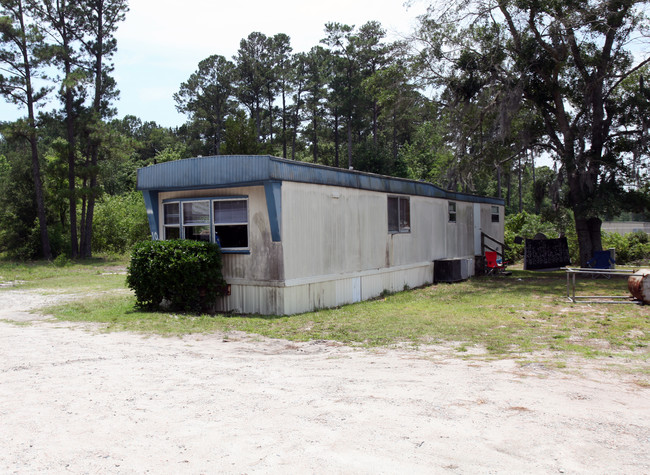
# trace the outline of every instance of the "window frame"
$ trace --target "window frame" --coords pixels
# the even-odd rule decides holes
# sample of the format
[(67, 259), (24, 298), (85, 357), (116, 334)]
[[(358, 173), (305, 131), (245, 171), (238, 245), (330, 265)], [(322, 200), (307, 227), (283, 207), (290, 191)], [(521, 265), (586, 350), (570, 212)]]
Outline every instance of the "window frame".
[(448, 222), (451, 223), (456, 223), (457, 221), (457, 203), (454, 201), (448, 201)]
[[(180, 202), (181, 208), (181, 223), (182, 230), (181, 239), (188, 239), (187, 236), (186, 229), (192, 227), (207, 227), (208, 231), (208, 241), (200, 239), (198, 241), (208, 242), (212, 242), (212, 238), (210, 236), (210, 232), (211, 228), (210, 226), (212, 219), (210, 212), (211, 200), (197, 199), (187, 199)], [(201, 203), (207, 201), (208, 203), (208, 220), (207, 224), (194, 224), (196, 223), (188, 224), (186, 223), (185, 214), (185, 206), (189, 204), (196, 203)]]
[[(387, 214), (388, 234), (410, 234), (412, 229), (411, 223), (410, 202), (410, 196), (403, 196), (387, 195)], [(396, 202), (394, 213), (396, 213), (397, 222), (397, 226), (391, 229), (391, 203)], [(407, 209), (407, 213), (403, 213), (402, 207), (402, 203), (406, 203)], [(403, 218), (403, 214), (407, 214), (407, 221), (405, 225), (402, 224)]]
[[(194, 202), (207, 202), (208, 206), (208, 222), (206, 225), (209, 230), (209, 242), (215, 243), (215, 228), (216, 224), (214, 218), (214, 202), (219, 201), (244, 201), (246, 205), (246, 223), (236, 223), (239, 226), (245, 225), (247, 246), (243, 247), (220, 247), (223, 254), (250, 254), (250, 224), (249, 197), (244, 195), (226, 195), (228, 196), (204, 197), (178, 198), (173, 198), (162, 200), (163, 216), (162, 222), (163, 234), (163, 239), (168, 241), (167, 234), (167, 228), (175, 228), (179, 230), (179, 237), (176, 239), (187, 239), (186, 236), (185, 228), (192, 225), (185, 225), (184, 204)], [(178, 204), (179, 215), (178, 218), (178, 224), (167, 224), (165, 221), (165, 205)], [(229, 226), (234, 224), (225, 224)]]
[[(167, 230), (170, 228), (174, 228), (178, 230), (178, 238), (171, 238), (174, 239), (181, 239), (181, 206), (180, 201), (176, 200), (171, 200), (169, 201), (165, 201), (162, 203), (163, 207), (162, 219), (163, 231), (162, 235), (164, 240), (169, 240), (167, 237)], [(178, 206), (178, 223), (166, 224), (166, 218), (165, 209), (166, 205), (172, 205), (175, 204)]]
[[(222, 250), (227, 250), (233, 252), (250, 249), (250, 235), (249, 216), (248, 197), (232, 197), (229, 196), (225, 197), (214, 198), (210, 200), (211, 237), (216, 242), (216, 226), (239, 226), (246, 225), (246, 241), (247, 245), (244, 247), (234, 247), (222, 248)], [(223, 202), (228, 201), (234, 202), (237, 201), (244, 201), (246, 205), (246, 221), (238, 223), (217, 223), (214, 216), (214, 202)]]
[(500, 212), (499, 207), (495, 205), (491, 205), (491, 222), (494, 223), (499, 223), (500, 221)]

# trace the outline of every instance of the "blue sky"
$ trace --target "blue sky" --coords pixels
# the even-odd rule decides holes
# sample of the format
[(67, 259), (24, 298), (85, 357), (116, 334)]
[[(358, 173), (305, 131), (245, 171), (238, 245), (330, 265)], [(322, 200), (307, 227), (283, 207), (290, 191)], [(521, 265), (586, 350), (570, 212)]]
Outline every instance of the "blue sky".
[[(307, 50), (317, 44), (324, 35), (325, 22), (335, 21), (358, 26), (370, 20), (379, 21), (388, 32), (391, 40), (408, 34), (416, 24), (416, 17), (424, 12), (429, 2), (418, 0), (410, 1), (408, 8), (402, 0), (334, 0), (313, 2), (302, 0), (283, 0), (275, 2), (256, 0), (226, 2), (210, 0), (131, 0), (129, 13), (117, 32), (118, 51), (114, 59), (115, 68), (114, 75), (121, 93), (116, 104), (119, 118), (129, 114), (167, 126), (179, 126), (187, 119), (176, 111), (172, 95), (178, 91), (179, 87), (196, 69), (199, 61), (213, 54), (219, 54), (231, 59), (238, 49), (240, 40), (253, 31), (259, 31), (269, 36), (284, 32), (291, 37), (294, 52)], [(0, 105), (0, 120), (13, 120), (23, 115), (16, 107), (3, 101)]]

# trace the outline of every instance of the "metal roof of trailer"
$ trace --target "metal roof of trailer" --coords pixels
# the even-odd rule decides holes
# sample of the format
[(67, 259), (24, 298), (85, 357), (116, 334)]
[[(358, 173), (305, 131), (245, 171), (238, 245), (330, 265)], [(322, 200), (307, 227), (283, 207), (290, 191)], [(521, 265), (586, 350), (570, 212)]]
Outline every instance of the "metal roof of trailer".
[(287, 181), (344, 187), (398, 194), (415, 195), (462, 201), (503, 205), (505, 200), (444, 190), (430, 183), (326, 166), (280, 158), (267, 155), (224, 155), (220, 156), (199, 157), (167, 162), (137, 169), (137, 189), (163, 191), (247, 186), (263, 184), (269, 182)]

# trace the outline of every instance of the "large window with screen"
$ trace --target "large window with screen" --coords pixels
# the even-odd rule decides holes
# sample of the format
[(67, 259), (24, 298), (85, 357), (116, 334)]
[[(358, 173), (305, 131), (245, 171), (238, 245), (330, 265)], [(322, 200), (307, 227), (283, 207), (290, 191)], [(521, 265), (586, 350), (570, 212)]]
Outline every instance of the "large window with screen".
[(174, 239), (185, 239), (205, 241), (217, 243), (225, 252), (247, 250), (249, 241), (248, 210), (248, 197), (220, 197), (218, 198), (206, 198), (171, 200), (163, 202), (163, 238), (167, 240)]

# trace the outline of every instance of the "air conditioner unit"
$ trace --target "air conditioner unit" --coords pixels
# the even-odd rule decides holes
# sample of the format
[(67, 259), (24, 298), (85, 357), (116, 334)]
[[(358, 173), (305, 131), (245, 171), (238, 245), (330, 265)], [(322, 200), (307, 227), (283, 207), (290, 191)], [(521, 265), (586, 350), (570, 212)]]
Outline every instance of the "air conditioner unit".
[(463, 258), (449, 258), (447, 259), (442, 259), (434, 261), (434, 282), (456, 282), (468, 279), (470, 276), (471, 259)]

